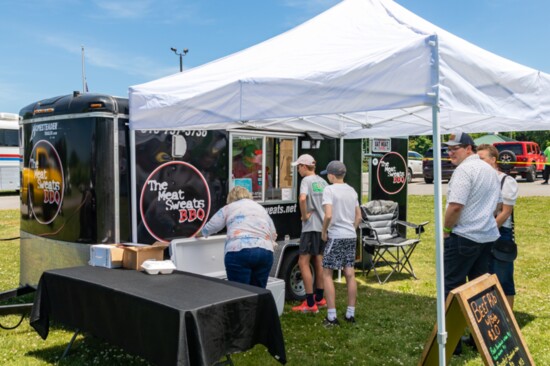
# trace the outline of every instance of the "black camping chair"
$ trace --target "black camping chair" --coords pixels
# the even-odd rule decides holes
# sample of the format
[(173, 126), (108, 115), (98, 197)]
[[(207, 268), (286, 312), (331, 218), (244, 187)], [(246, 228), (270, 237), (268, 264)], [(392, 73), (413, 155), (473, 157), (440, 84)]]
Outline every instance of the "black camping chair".
[[(393, 273), (400, 273), (404, 270), (417, 279), (410, 258), (420, 240), (421, 233), (424, 232), (424, 226), (430, 223), (427, 221), (420, 224), (415, 224), (400, 220), (398, 220), (398, 206), (397, 202), (381, 200), (373, 200), (361, 206), (363, 220), (360, 226), (362, 233), (362, 244), (365, 250), (372, 255), (371, 264), (366, 273), (367, 276), (372, 269), (380, 284), (386, 283)], [(409, 239), (401, 235), (398, 229), (398, 225), (415, 229), (416, 237)], [(376, 268), (384, 265), (390, 266), (391, 270), (389, 274), (382, 280)]]

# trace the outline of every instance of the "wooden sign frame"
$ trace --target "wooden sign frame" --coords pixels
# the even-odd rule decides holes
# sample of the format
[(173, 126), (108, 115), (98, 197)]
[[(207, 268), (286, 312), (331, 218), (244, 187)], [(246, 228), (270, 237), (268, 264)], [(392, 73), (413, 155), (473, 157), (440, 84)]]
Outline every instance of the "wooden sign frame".
[[(447, 365), (464, 331), (465, 327), (469, 327), (481, 356), (486, 366), (501, 365), (535, 365), (519, 327), (496, 275), (485, 274), (451, 291), (446, 300), (446, 330), (448, 334), (446, 346), (446, 359)], [(418, 366), (430, 366), (439, 364), (439, 358), (438, 345), (436, 341), (437, 333), (437, 324), (436, 324), (426, 344)], [(487, 345), (487, 338), (493, 341), (493, 345)], [(511, 342), (514, 349), (507, 349)], [(501, 328), (508, 331), (503, 333)]]

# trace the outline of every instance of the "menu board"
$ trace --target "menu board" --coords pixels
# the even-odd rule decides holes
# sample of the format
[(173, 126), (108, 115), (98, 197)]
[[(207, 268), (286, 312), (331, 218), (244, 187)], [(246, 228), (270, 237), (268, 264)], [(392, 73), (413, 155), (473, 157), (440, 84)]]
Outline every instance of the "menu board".
[[(457, 344), (464, 331), (465, 325), (469, 328), (485, 365), (494, 365), (498, 366), (509, 365), (521, 366), (534, 365), (532, 358), (498, 280), (495, 275), (486, 274), (452, 291), (447, 298), (446, 307), (446, 330), (448, 334), (448, 341), (446, 345), (446, 358), (447, 364)], [(437, 345), (435, 341), (437, 330), (437, 324), (426, 345), (419, 365), (438, 365)]]

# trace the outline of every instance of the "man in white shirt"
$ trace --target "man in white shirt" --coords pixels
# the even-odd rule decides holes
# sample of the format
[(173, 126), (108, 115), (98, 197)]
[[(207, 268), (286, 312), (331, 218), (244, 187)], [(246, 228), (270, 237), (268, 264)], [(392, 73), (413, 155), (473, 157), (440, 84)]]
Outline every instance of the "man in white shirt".
[[(494, 214), (495, 210), (502, 201), (498, 176), (496, 171), (476, 154), (476, 147), (474, 141), (467, 133), (457, 132), (450, 135), (449, 141), (445, 143), (448, 147), (448, 152), (452, 163), (457, 166), (448, 184), (447, 205), (444, 220), (444, 276), (445, 298), (454, 289), (484, 274), (489, 272), (489, 264), (493, 242), (500, 236)], [(460, 354), (462, 350), (462, 342), (459, 342), (453, 354)]]
[(493, 213), (502, 200), (500, 192), (500, 183), (496, 171), (488, 164), (480, 159), (476, 152), (475, 144), (471, 137), (465, 133), (459, 132), (451, 135), (449, 140), (445, 143), (448, 147), (449, 156), (453, 164), (457, 166), (448, 185), (447, 202), (444, 223), (444, 260), (445, 282), (445, 297), (453, 289), (489, 271), (488, 267), (492, 243), (500, 236), (496, 221)]

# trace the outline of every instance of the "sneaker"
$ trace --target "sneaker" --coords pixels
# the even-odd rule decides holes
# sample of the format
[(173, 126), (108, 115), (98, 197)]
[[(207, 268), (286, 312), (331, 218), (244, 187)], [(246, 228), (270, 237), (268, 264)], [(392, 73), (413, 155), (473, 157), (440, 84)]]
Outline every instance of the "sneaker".
[(325, 298), (321, 299), (320, 301), (316, 301), (316, 304), (318, 308), (325, 308), (327, 307), (327, 303)]
[(354, 324), (355, 322), (356, 324), (356, 321), (354, 317), (354, 316), (349, 317), (349, 318), (345, 316), (344, 318), (346, 322)]
[(293, 306), (291, 310), (294, 312), (311, 313), (318, 313), (318, 308), (316, 304), (313, 304), (313, 306), (309, 307), (306, 300), (305, 300), (299, 305), (294, 307)]
[(337, 318), (336, 318), (333, 320), (332, 321), (327, 318), (329, 317), (325, 317), (322, 324), (327, 328), (333, 327), (335, 326), (339, 326), (340, 324)]
[(542, 185), (546, 185), (549, 183), (546, 181), (541, 183)]

